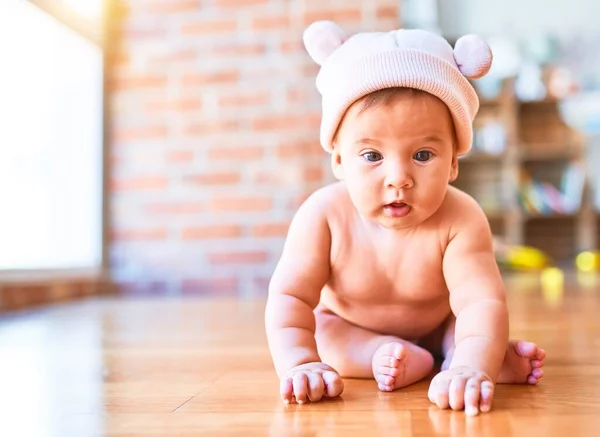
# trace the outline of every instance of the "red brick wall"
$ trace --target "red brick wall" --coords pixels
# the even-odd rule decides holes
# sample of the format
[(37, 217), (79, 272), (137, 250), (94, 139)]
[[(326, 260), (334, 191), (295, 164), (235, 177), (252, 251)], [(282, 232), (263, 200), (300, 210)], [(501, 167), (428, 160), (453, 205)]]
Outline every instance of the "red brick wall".
[(110, 83), (110, 252), (114, 278), (126, 289), (142, 291), (264, 293), (283, 244), (288, 224), (299, 204), (309, 193), (332, 180), (328, 157), (318, 143), (320, 101), (313, 82), (318, 69), (305, 52), (301, 38), (305, 26), (318, 19), (334, 19), (349, 33), (365, 29), (389, 30), (399, 26), (399, 0), (187, 0), (119, 0), (112, 32), (114, 47), (109, 58), (111, 68)]

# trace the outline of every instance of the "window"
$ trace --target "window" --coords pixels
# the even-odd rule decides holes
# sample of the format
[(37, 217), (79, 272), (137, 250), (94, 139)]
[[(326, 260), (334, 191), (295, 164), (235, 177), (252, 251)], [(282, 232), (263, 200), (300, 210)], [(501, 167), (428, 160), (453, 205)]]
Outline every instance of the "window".
[[(3, 61), (0, 70), (0, 187), (0, 270), (100, 268), (102, 260), (103, 68), (102, 48), (38, 6), (43, 1), (2, 0), (0, 4), (0, 51)], [(76, 14), (98, 19), (101, 0), (61, 0), (65, 8), (71, 6)]]

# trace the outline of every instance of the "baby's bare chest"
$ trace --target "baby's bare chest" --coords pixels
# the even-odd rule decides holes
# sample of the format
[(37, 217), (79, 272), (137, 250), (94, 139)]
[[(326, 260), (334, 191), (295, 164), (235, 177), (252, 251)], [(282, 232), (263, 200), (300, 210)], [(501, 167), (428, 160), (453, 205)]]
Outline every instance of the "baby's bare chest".
[(372, 245), (348, 245), (333, 261), (328, 288), (340, 298), (349, 301), (362, 301), (376, 305), (383, 303), (413, 306), (425, 306), (438, 303), (440, 299), (448, 297), (442, 269), (443, 254), (438, 241), (433, 238), (413, 239), (407, 244), (392, 244), (380, 246)]

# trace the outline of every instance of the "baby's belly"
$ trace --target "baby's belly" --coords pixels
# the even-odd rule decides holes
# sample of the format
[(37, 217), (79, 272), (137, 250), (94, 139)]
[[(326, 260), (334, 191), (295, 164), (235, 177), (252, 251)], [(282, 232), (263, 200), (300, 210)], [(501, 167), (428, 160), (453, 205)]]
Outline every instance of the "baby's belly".
[(381, 302), (350, 301), (345, 299), (341, 299), (330, 290), (324, 290), (322, 294), (321, 305), (342, 318), (355, 325), (386, 335), (394, 335), (406, 340), (413, 341), (421, 339), (444, 323), (451, 313), (447, 297), (421, 303)]

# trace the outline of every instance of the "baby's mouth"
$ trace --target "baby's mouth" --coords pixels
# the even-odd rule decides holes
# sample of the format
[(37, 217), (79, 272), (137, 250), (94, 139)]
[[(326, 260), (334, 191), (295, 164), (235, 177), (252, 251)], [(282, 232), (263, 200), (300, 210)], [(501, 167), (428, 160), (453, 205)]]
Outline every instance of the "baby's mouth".
[(402, 202), (392, 202), (384, 206), (384, 210), (387, 215), (394, 218), (407, 216), (411, 209), (410, 205)]

